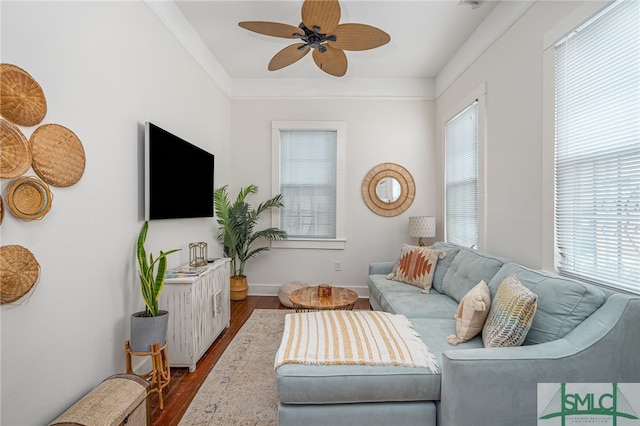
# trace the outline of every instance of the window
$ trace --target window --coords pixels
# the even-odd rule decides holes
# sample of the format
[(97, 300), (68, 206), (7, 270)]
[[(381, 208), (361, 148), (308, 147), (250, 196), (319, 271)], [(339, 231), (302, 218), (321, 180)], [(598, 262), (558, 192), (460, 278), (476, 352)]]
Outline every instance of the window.
[(451, 119), (445, 123), (445, 233), (447, 241), (467, 247), (478, 248), (478, 130), (478, 102), (475, 101)]
[(277, 242), (273, 247), (318, 248), (344, 248), (343, 214), (344, 202), (344, 122), (272, 122), (273, 161), (273, 193), (282, 193), (284, 207), (279, 209), (273, 216), (273, 225), (285, 230), (289, 236), (288, 240)]
[(562, 274), (640, 293), (640, 28), (638, 21), (640, 14), (640, 1), (617, 1), (555, 45), (555, 267)]

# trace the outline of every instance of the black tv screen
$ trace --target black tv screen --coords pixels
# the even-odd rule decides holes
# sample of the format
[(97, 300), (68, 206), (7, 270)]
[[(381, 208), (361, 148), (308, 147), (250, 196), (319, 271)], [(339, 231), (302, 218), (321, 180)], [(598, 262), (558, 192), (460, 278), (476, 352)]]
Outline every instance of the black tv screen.
[(213, 203), (214, 181), (214, 155), (192, 144), (149, 122), (145, 122), (145, 216), (146, 220), (210, 217), (214, 215)]

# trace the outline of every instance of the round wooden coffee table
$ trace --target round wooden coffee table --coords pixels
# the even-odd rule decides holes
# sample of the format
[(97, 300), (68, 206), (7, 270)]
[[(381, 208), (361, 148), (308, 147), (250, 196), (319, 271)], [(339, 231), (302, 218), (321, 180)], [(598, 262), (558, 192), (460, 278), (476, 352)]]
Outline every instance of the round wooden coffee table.
[(302, 312), (328, 310), (352, 310), (358, 298), (358, 294), (354, 291), (349, 289), (338, 287), (331, 287), (331, 296), (318, 296), (318, 286), (311, 286), (295, 290), (290, 293), (289, 298), (294, 307), (297, 312)]

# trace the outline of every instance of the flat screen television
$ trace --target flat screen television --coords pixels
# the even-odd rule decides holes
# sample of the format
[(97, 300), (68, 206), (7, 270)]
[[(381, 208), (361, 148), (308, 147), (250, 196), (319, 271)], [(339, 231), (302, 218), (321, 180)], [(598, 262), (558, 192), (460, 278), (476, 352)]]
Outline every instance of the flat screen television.
[(213, 203), (214, 181), (214, 155), (192, 144), (149, 122), (145, 122), (145, 220), (213, 217), (214, 213)]

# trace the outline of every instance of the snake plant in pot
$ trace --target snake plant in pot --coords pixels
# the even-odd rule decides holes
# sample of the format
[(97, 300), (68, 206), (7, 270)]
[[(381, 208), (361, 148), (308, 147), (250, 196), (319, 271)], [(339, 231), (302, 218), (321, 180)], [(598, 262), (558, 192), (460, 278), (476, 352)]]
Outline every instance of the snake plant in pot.
[(159, 310), (158, 301), (164, 286), (168, 255), (181, 249), (175, 249), (165, 252), (161, 251), (155, 259), (151, 252), (148, 256), (144, 247), (148, 230), (148, 222), (145, 221), (138, 236), (137, 243), (137, 257), (139, 269), (139, 276), (142, 295), (145, 305), (145, 310), (131, 314), (131, 337), (130, 342), (131, 350), (135, 352), (148, 352), (152, 344), (158, 342), (161, 346), (165, 343), (169, 314), (166, 310)]
[(256, 193), (259, 188), (255, 185), (250, 185), (245, 188), (241, 188), (234, 202), (231, 204), (226, 185), (214, 190), (214, 205), (217, 221), (220, 226), (217, 233), (217, 240), (222, 244), (224, 256), (231, 258), (231, 275), (230, 280), (231, 300), (242, 300), (246, 298), (248, 290), (247, 278), (244, 271), (246, 261), (262, 252), (269, 250), (269, 246), (252, 247), (255, 242), (260, 239), (270, 241), (287, 239), (286, 232), (278, 228), (272, 227), (257, 231), (255, 229), (260, 216), (270, 209), (283, 207), (281, 193), (259, 204), (257, 208), (253, 209), (246, 200), (248, 195)]

